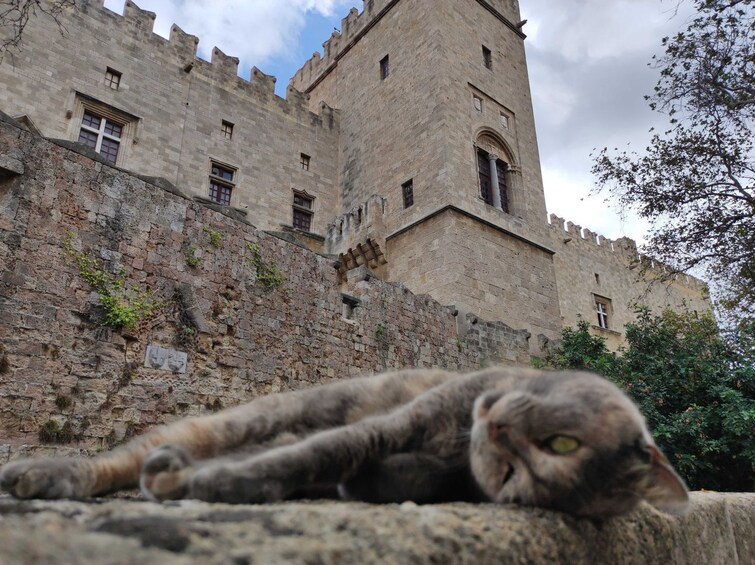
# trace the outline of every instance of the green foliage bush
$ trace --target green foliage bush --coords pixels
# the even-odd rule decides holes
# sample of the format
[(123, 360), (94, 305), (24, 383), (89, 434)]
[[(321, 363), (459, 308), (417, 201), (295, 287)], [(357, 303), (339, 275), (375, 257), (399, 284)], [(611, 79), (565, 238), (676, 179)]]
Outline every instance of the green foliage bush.
[(639, 405), (658, 444), (691, 488), (730, 491), (747, 491), (755, 488), (755, 327), (741, 325), (728, 340), (722, 338), (712, 317), (668, 312), (653, 316), (646, 308), (637, 311), (637, 321), (626, 326), (627, 345), (618, 355), (606, 350), (604, 339), (589, 334), (589, 323), (582, 321), (574, 328), (563, 329), (561, 344), (536, 364), (547, 367), (591, 370), (608, 378), (624, 389)]
[(80, 275), (98, 294), (99, 303), (104, 309), (104, 324), (116, 329), (124, 328), (133, 329), (136, 323), (156, 310), (159, 306), (152, 298), (152, 293), (149, 289), (143, 290), (134, 287), (130, 288), (125, 288), (125, 277), (122, 270), (117, 276), (107, 272), (101, 262), (93, 258), (89, 253), (77, 251), (72, 244), (73, 234), (69, 234), (64, 244), (65, 254), (76, 264)]

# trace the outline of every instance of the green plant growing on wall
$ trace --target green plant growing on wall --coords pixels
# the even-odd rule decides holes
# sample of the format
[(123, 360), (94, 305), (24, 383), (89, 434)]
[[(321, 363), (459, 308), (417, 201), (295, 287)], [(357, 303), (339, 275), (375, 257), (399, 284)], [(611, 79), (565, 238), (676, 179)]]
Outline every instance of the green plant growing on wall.
[(152, 300), (152, 293), (151, 289), (143, 290), (132, 287), (126, 289), (124, 272), (122, 269), (117, 276), (107, 272), (101, 262), (93, 257), (87, 252), (81, 252), (74, 249), (72, 242), (74, 235), (69, 233), (64, 245), (64, 252), (78, 267), (79, 275), (94, 288), (98, 295), (99, 303), (104, 309), (104, 324), (115, 329), (132, 329), (138, 321), (149, 315), (160, 305)]
[(67, 420), (62, 427), (54, 420), (49, 420), (41, 425), (38, 432), (39, 441), (43, 443), (62, 444), (71, 443), (74, 438), (74, 434), (72, 426)]
[(209, 235), (211, 246), (218, 248), (222, 248), (222, 233), (205, 226), (202, 230)]
[(72, 399), (68, 396), (62, 395), (58, 395), (55, 400), (55, 404), (59, 410), (64, 410), (70, 407), (73, 403)]
[(186, 252), (186, 263), (189, 267), (193, 268), (197, 268), (201, 262), (201, 258), (196, 255), (196, 252), (200, 249), (194, 245), (190, 245)]
[(257, 281), (263, 288), (268, 291), (277, 289), (284, 283), (284, 277), (274, 262), (268, 263), (262, 260), (260, 247), (256, 244), (248, 243), (245, 245), (252, 255), (250, 262), (256, 270), (256, 277)]

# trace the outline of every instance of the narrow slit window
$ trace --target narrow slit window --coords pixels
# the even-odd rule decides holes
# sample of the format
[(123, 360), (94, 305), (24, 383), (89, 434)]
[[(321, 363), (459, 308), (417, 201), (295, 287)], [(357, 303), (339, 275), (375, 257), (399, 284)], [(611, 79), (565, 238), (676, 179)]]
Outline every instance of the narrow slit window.
[(486, 68), (492, 70), (493, 64), (492, 57), (492, 53), (490, 49), (483, 45), (482, 48), (483, 62)]
[(380, 72), (381, 80), (387, 79), (390, 74), (390, 66), (389, 57), (387, 54), (380, 62)]
[(404, 207), (405, 209), (410, 207), (414, 204), (413, 185), (413, 178), (402, 185), (402, 192)]

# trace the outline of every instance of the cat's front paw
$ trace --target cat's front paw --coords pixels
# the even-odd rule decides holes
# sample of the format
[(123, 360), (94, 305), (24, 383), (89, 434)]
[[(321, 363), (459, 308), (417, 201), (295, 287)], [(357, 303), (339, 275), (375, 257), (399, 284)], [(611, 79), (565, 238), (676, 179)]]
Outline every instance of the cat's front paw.
[(69, 459), (25, 459), (5, 464), (0, 471), (0, 487), (14, 496), (23, 499), (36, 498), (53, 499), (82, 497), (90, 494), (85, 469), (80, 461)]
[(250, 467), (239, 464), (221, 464), (209, 466), (199, 470), (191, 477), (188, 497), (210, 502), (222, 502), (234, 504), (245, 503), (261, 503), (279, 501), (284, 499), (288, 491), (280, 480), (273, 478), (261, 468)]
[(172, 500), (185, 498), (189, 490), (189, 481), (194, 471), (194, 461), (187, 451), (178, 445), (162, 445), (149, 453), (143, 464), (140, 479), (140, 488), (145, 497), (153, 501)]

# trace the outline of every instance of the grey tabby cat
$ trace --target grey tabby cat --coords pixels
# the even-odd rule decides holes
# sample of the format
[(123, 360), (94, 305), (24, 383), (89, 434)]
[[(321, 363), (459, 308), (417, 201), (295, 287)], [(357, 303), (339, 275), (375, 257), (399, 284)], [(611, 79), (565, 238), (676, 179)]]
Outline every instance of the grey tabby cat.
[(114, 450), (91, 459), (28, 459), (5, 464), (0, 475), (0, 486), (18, 498), (81, 498), (140, 485), (146, 497), (155, 500), (187, 498), (234, 503), (259, 503), (313, 495), (320, 489), (337, 490), (342, 498), (376, 502), (489, 501), (537, 506), (591, 518), (603, 518), (625, 513), (643, 499), (665, 512), (682, 513), (688, 502), (687, 489), (655, 445), (637, 408), (618, 388), (596, 375), (576, 372), (546, 372), (508, 368), (492, 368), (462, 376), (438, 370), (405, 371), (343, 381), (321, 387), (263, 397), (213, 415), (180, 421), (157, 429)]

